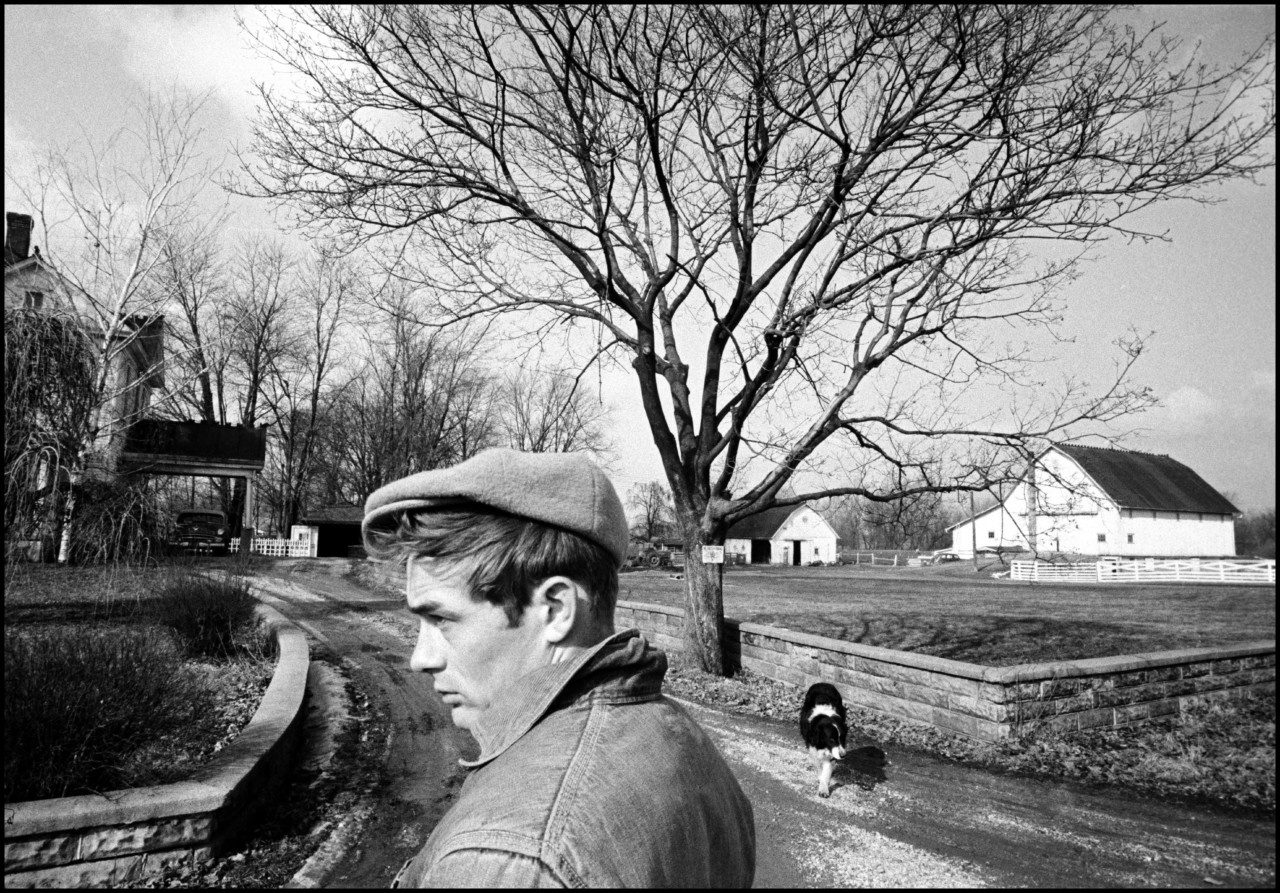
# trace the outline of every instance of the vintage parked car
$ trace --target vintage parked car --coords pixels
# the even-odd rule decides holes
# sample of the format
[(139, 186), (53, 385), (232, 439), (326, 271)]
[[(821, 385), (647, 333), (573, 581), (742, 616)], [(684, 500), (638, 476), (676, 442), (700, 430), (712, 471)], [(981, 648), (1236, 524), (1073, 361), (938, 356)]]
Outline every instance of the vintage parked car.
[(174, 532), (169, 541), (170, 548), (188, 553), (227, 554), (229, 547), (229, 526), (225, 513), (219, 510), (209, 509), (187, 509), (178, 513)]
[(935, 552), (930, 555), (925, 563), (933, 565), (959, 561), (963, 560), (959, 554), (952, 550), (943, 549)]

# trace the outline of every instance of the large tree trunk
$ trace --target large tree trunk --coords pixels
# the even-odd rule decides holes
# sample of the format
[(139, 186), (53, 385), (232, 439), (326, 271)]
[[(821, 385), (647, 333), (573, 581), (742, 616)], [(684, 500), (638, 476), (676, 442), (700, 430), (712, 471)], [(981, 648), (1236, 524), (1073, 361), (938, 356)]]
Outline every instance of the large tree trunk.
[(685, 533), (685, 576), (686, 590), (684, 636), (685, 657), (706, 672), (720, 676), (726, 675), (723, 647), (723, 564), (703, 564), (701, 546), (706, 545), (723, 545), (723, 537), (708, 537), (702, 529)]

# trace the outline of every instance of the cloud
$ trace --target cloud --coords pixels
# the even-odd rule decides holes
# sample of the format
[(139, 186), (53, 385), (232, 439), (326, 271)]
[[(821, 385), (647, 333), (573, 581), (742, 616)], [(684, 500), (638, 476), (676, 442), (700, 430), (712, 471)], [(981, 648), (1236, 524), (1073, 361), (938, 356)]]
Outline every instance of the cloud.
[[(250, 49), (230, 6), (90, 6), (100, 25), (111, 31), (119, 43), (124, 64), (130, 73), (149, 88), (163, 90), (175, 84), (195, 92), (209, 90), (240, 119), (245, 119), (254, 106), (253, 80), (269, 80), (273, 75), (272, 66)], [(260, 12), (246, 7), (242, 12), (249, 24)]]
[(6, 112), (4, 120), (4, 148), (6, 167), (10, 167), (15, 156), (25, 158), (29, 156), (36, 147), (25, 130)]
[(1274, 370), (1253, 370), (1250, 375), (1249, 386), (1245, 391), (1240, 402), (1239, 414), (1246, 416), (1255, 424), (1270, 424), (1272, 428), (1272, 440), (1274, 444), (1274, 427), (1276, 419), (1276, 374)]
[(35, 155), (39, 147), (29, 134), (6, 113), (4, 123), (4, 139), (5, 173), (3, 192), (3, 203), (6, 211), (30, 211), (28, 196), (22, 193), (23, 188), (35, 183), (34, 168)]
[(1138, 423), (1156, 435), (1206, 435), (1221, 440), (1229, 430), (1259, 434), (1269, 425), (1274, 426), (1276, 413), (1275, 404), (1276, 383), (1274, 370), (1254, 370), (1246, 376), (1219, 401), (1194, 386), (1181, 386), (1163, 398), (1161, 407), (1149, 413)]
[(1193, 433), (1203, 430), (1218, 412), (1218, 404), (1204, 392), (1192, 386), (1184, 386), (1175, 390), (1162, 400), (1162, 406), (1150, 414), (1148, 422), (1156, 430), (1171, 433)]

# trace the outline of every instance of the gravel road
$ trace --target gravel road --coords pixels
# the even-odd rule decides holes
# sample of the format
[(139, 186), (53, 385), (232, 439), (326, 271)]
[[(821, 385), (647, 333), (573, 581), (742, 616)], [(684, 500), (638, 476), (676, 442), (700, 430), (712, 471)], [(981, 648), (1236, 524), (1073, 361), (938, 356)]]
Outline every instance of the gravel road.
[[(1275, 821), (1180, 806), (1071, 784), (999, 775), (910, 752), (879, 754), (875, 743), (851, 733), (851, 754), (837, 771), (830, 799), (816, 797), (816, 778), (791, 724), (681, 701), (710, 733), (728, 759), (756, 808), (758, 850), (757, 887), (872, 886), (955, 887), (1012, 886), (1192, 887), (1235, 886), (1275, 887)], [(342, 577), (347, 562), (281, 563), (254, 581), (265, 598), (309, 631), (319, 643), (349, 658), (366, 689), (382, 699), (393, 727), (389, 753), (390, 784), (376, 793), (357, 843), (332, 865), (326, 887), (385, 887), (401, 863), (415, 852), (449, 806), (464, 775), (456, 760), (475, 753), (469, 736), (453, 728), (427, 677), (407, 671), (415, 627), (399, 600), (358, 587)]]

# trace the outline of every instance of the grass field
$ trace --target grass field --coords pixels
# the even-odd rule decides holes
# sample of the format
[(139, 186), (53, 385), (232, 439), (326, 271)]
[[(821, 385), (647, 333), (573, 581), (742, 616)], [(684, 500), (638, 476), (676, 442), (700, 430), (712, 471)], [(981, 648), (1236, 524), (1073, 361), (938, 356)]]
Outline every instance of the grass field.
[[(724, 576), (724, 608), (726, 617), (854, 642), (994, 666), (1221, 645), (1275, 638), (1275, 587), (1264, 586), (1161, 584), (1092, 586), (1081, 584), (1024, 584), (990, 578), (1002, 566), (994, 560), (975, 573), (970, 563), (923, 567), (727, 567)], [(683, 608), (685, 582), (667, 569), (625, 573), (620, 580), (619, 599)]]

